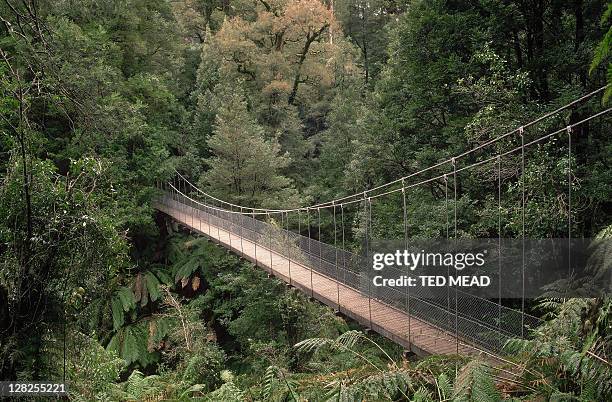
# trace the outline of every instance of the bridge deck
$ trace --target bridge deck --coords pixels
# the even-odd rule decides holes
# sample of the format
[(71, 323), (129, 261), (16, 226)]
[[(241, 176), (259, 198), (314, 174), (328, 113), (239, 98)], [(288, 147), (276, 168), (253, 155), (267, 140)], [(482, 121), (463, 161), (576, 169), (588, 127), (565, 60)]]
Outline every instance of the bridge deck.
[[(376, 332), (401, 345), (407, 350), (419, 355), (436, 354), (449, 354), (472, 355), (482, 354), (484, 352), (460, 338), (456, 339), (454, 335), (407, 313), (375, 299), (351, 287), (345, 285), (308, 267), (262, 245), (217, 226), (212, 225), (206, 220), (203, 212), (195, 213), (191, 207), (187, 206), (176, 208), (163, 204), (156, 204), (155, 208), (167, 214), (186, 227), (215, 241), (294, 287)], [(486, 360), (496, 360), (492, 355), (486, 353)]]

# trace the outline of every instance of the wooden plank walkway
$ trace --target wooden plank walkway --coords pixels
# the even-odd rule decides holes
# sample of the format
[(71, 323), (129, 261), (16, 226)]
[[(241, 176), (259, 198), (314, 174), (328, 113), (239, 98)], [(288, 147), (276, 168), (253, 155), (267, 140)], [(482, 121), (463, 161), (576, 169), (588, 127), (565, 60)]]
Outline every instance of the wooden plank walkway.
[(483, 351), (460, 338), (456, 339), (454, 335), (414, 316), (410, 316), (405, 312), (368, 296), (360, 291), (339, 282), (262, 245), (217, 226), (211, 225), (206, 218), (206, 213), (184, 205), (179, 209), (158, 202), (154, 207), (170, 216), (188, 229), (201, 234), (229, 249), (310, 296), (358, 322), (362, 325), (386, 337), (409, 351), (421, 356), (432, 354), (482, 355), (485, 360), (499, 364), (497, 358), (488, 352)]

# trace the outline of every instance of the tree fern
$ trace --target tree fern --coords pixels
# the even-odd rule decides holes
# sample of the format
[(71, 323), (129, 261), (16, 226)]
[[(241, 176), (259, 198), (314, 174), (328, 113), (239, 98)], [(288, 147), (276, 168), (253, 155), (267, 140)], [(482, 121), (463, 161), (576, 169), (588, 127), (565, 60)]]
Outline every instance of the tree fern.
[(168, 271), (166, 266), (152, 265), (150, 269), (150, 270), (155, 276), (159, 280), (160, 284), (166, 285), (167, 286), (171, 286), (173, 283), (172, 279)]
[(586, 268), (586, 272), (593, 276), (594, 281), (600, 285), (600, 288), (606, 289), (606, 285), (609, 289), (610, 275), (612, 271), (612, 242), (609, 240), (612, 239), (612, 225), (599, 232), (593, 241), (589, 246), (589, 256)]
[(553, 395), (570, 395), (576, 398), (582, 398), (600, 400), (608, 400), (612, 398), (612, 371), (609, 359), (612, 347), (609, 323), (610, 312), (612, 308), (612, 298), (604, 299), (570, 299), (564, 302), (552, 301), (548, 305), (553, 308), (550, 319), (533, 332), (533, 339), (515, 339), (507, 342), (505, 349), (508, 353), (519, 356), (524, 368), (521, 378), (526, 386), (532, 387), (536, 395), (551, 399)]
[(398, 370), (391, 370), (368, 376), (361, 380), (355, 382), (347, 387), (354, 390), (354, 395), (360, 395), (360, 399), (371, 400), (375, 400), (380, 398), (381, 396), (388, 400), (395, 400), (403, 396), (406, 397), (412, 381), (409, 372)]
[(152, 271), (146, 271), (144, 272), (139, 272), (136, 276), (132, 287), (135, 300), (135, 302), (139, 302), (141, 306), (147, 305), (149, 301), (154, 302), (158, 300), (161, 296), (160, 286), (161, 282)]
[(111, 299), (111, 309), (113, 321), (113, 326), (114, 330), (118, 329), (124, 324), (125, 320), (125, 313), (128, 312), (136, 307), (136, 300), (133, 292), (130, 288), (126, 287), (121, 287), (114, 293)]
[(136, 302), (135, 297), (131, 289), (127, 287), (120, 287), (116, 293), (116, 297), (117, 296), (121, 302), (124, 311), (126, 312), (134, 308), (135, 308)]
[(165, 384), (159, 375), (154, 375), (146, 376), (141, 372), (137, 370), (134, 370), (125, 382), (115, 387), (114, 398), (124, 400), (136, 400), (159, 399), (165, 394)]
[(297, 350), (299, 352), (307, 353), (314, 352), (323, 347), (332, 345), (335, 343), (333, 339), (323, 338), (310, 338), (299, 342), (294, 346)]
[(434, 400), (432, 393), (426, 388), (422, 385), (412, 396), (412, 402), (429, 402)]
[(297, 402), (299, 399), (295, 387), (296, 383), (292, 380), (288, 379), (287, 377), (279, 367), (275, 366), (269, 366), (266, 370), (264, 374), (262, 389), (262, 398), (265, 400), (270, 400), (273, 396), (275, 392), (282, 392), (286, 395), (285, 400), (292, 400)]
[(263, 380), (262, 395), (263, 399), (269, 399), (272, 393), (273, 388), (274, 384), (276, 371), (276, 367), (270, 365), (266, 370), (264, 374)]
[(441, 373), (436, 379), (436, 385), (438, 393), (439, 400), (447, 400), (452, 393), (452, 385), (448, 377), (445, 373)]
[(473, 360), (463, 367), (458, 375), (454, 385), (453, 396), (454, 400), (459, 401), (472, 401), (476, 402), (489, 401), (496, 401), (502, 399), (490, 374), (488, 366), (480, 360)]
[(241, 402), (246, 400), (245, 392), (241, 390), (232, 382), (226, 382), (219, 388), (206, 396), (205, 400), (213, 402)]
[(361, 341), (366, 341), (373, 345), (385, 355), (389, 363), (395, 366), (395, 362), (393, 360), (382, 347), (359, 331), (351, 330), (342, 334), (335, 339), (323, 338), (313, 338), (304, 340), (293, 346), (300, 352), (306, 352), (304, 353), (316, 352), (321, 348), (326, 347), (330, 349), (330, 351), (338, 351), (336, 352), (348, 351), (373, 367), (377, 369), (380, 368), (363, 354), (354, 350), (354, 347)]
[(177, 266), (175, 270), (175, 282), (177, 283), (181, 281), (186, 278), (188, 278), (195, 272), (202, 267), (202, 261), (195, 257), (190, 257), (185, 261)]
[(127, 364), (137, 363), (144, 367), (158, 360), (158, 355), (149, 351), (149, 334), (148, 327), (146, 322), (143, 322), (135, 324), (131, 324), (121, 328), (114, 334), (106, 348), (107, 350), (116, 352), (121, 358), (125, 360)]
[[(605, 36), (596, 48), (594, 57), (590, 67), (590, 74), (609, 56), (612, 45), (612, 25), (609, 24), (610, 19), (612, 19), (612, 3), (609, 3), (601, 19), (601, 25), (604, 27), (609, 26)], [(610, 85), (606, 90), (604, 95), (603, 102), (606, 104), (612, 94), (612, 85)], [(612, 63), (609, 63), (607, 69), (607, 79), (609, 84), (612, 84), (612, 67)]]
[(184, 244), (185, 244), (184, 240), (179, 236), (174, 236), (170, 238), (169, 243), (167, 248), (168, 252), (168, 262), (174, 264), (183, 259), (186, 253)]
[(582, 388), (586, 388), (596, 393), (599, 397), (612, 395), (612, 370), (610, 370), (610, 363), (590, 356), (583, 352), (565, 351), (559, 355), (560, 361), (570, 374), (573, 377), (578, 381), (582, 382)]
[(355, 346), (359, 342), (368, 338), (361, 332), (356, 330), (352, 330), (344, 333), (339, 336), (335, 341), (346, 348), (351, 348)]
[(175, 320), (171, 317), (161, 316), (155, 316), (148, 320), (148, 337), (147, 350), (150, 352), (161, 349), (163, 345), (163, 341), (169, 334), (172, 329), (176, 324)]
[(113, 322), (113, 329), (118, 330), (124, 324), (125, 320), (124, 312), (123, 310), (123, 306), (121, 302), (118, 298), (111, 298), (111, 306)]

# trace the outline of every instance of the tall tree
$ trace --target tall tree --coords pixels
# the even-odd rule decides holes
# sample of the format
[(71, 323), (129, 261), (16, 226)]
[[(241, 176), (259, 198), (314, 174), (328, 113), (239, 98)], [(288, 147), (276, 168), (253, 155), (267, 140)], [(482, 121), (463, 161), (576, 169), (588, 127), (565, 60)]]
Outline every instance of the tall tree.
[(339, 0), (335, 4), (336, 14), (346, 35), (361, 51), (360, 61), (363, 67), (363, 77), (366, 84), (377, 78), (386, 61), (389, 28), (387, 24), (391, 21), (393, 16), (399, 15), (401, 9), (396, 5), (386, 0)]
[(294, 193), (291, 187), (291, 181), (278, 172), (289, 164), (289, 156), (280, 154), (280, 145), (273, 139), (266, 139), (262, 128), (255, 120), (248, 109), (241, 83), (235, 84), (233, 88), (229, 87), (218, 89), (217, 102), (219, 103), (213, 135), (207, 141), (213, 156), (206, 161), (210, 169), (203, 175), (201, 182), (218, 195), (247, 205), (273, 205), (275, 201), (290, 202)]
[(199, 127), (209, 128), (213, 113), (207, 100), (221, 78), (228, 80), (244, 79), (246, 93), (252, 101), (252, 109), (259, 123), (265, 128), (266, 137), (277, 138), (283, 150), (289, 152), (291, 163), (284, 172), (300, 186), (304, 186), (309, 176), (309, 159), (313, 154), (313, 148), (307, 139), (325, 128), (325, 119), (331, 100), (351, 76), (359, 74), (354, 62), (356, 55), (355, 49), (344, 39), (340, 29), (334, 30), (333, 41), (329, 40), (329, 28), (338, 25), (332, 12), (318, 0), (272, 2), (262, 1), (253, 10), (255, 17), (246, 12), (225, 20), (220, 30), (203, 45), (197, 92), (200, 106), (196, 122)]

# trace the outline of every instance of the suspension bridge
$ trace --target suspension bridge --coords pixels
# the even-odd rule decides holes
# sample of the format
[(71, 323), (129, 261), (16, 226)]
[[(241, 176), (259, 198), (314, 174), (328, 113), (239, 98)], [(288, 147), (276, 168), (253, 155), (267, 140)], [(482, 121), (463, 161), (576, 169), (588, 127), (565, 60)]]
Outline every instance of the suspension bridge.
[[(502, 238), (502, 196), (510, 182), (514, 182), (520, 192), (518, 206), (521, 210), (519, 239), (527, 239), (525, 216), (526, 195), (524, 178), (526, 162), (532, 153), (540, 152), (545, 144), (555, 147), (562, 143), (567, 161), (565, 198), (567, 202), (568, 238), (572, 237), (572, 176), (575, 147), (571, 144), (585, 133), (590, 121), (598, 118), (608, 132), (612, 128), (608, 114), (612, 108), (602, 109), (597, 95), (605, 91), (604, 86), (528, 123), (479, 144), (472, 149), (396, 180), (351, 195), (305, 207), (282, 209), (254, 208), (225, 201), (198, 188), (176, 170), (173, 179), (159, 183), (160, 195), (153, 206), (191, 231), (204, 236), (244, 258), (297, 289), (418, 355), (436, 354), (485, 355), (495, 359), (503, 355), (503, 346), (508, 339), (526, 337), (530, 329), (539, 326), (540, 320), (526, 312), (524, 292), (519, 306), (515, 300), (511, 307), (501, 298), (484, 298), (456, 288), (444, 299), (429, 298), (407, 289), (402, 290), (392, 287), (373, 287), (366, 273), (369, 268), (367, 258), (347, 242), (352, 227), (358, 222), (362, 242), (360, 247), (366, 254), (374, 236), (381, 232), (377, 227), (377, 203), (395, 204), (399, 212), (395, 218), (401, 228), (398, 233), (385, 233), (386, 236), (399, 235), (407, 243), (411, 237), (411, 227), (418, 224), (417, 217), (410, 216), (407, 195), (421, 188), (439, 187), (444, 203), (444, 213), (441, 218), (448, 238), (458, 238), (458, 180), (490, 175), (491, 197), (498, 203), (497, 236)], [(503, 179), (504, 166), (517, 173), (514, 177)], [(520, 268), (524, 287), (525, 267)]]

